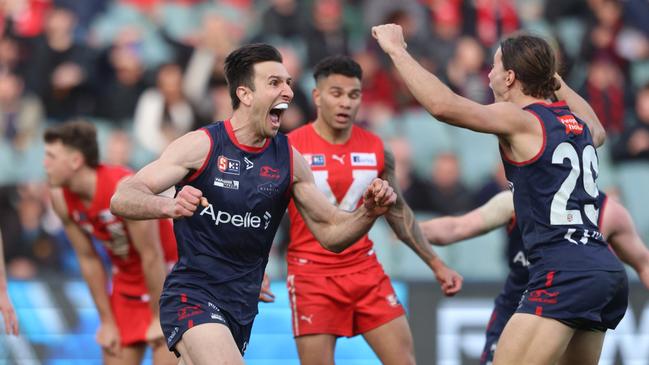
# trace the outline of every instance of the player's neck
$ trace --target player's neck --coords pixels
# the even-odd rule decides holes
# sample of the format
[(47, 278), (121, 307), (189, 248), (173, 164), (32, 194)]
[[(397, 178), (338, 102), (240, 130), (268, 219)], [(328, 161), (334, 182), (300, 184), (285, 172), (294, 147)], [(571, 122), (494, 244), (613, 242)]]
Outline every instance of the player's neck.
[(506, 100), (515, 104), (521, 107), (521, 108), (537, 102), (545, 102), (545, 99), (541, 98), (531, 97), (533, 96), (523, 94), (520, 89), (516, 89), (510, 91), (507, 95)]
[(252, 147), (262, 147), (266, 142), (266, 137), (262, 136), (259, 130), (259, 126), (254, 121), (249, 114), (241, 110), (235, 111), (230, 119), (230, 124), (231, 124), (233, 133), (237, 141), (236, 142), (242, 145)]
[(328, 142), (332, 144), (344, 144), (350, 139), (351, 135), (352, 127), (344, 129), (335, 129), (328, 126), (326, 122), (319, 118), (317, 118), (313, 124), (314, 129), (318, 135), (324, 139)]
[(97, 179), (97, 170), (84, 165), (77, 173), (68, 186), (69, 190), (81, 198), (85, 203), (90, 203), (93, 199), (96, 191)]

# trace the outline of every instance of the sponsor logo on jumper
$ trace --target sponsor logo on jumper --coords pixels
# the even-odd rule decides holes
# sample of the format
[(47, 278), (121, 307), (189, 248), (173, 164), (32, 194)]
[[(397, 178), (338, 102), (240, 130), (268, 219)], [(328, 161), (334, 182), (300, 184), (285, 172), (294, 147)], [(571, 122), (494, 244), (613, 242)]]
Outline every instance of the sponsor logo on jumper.
[(517, 252), (512, 261), (514, 264), (518, 263), (524, 267), (526, 267), (530, 265), (530, 264), (526, 257), (525, 253), (522, 250)]
[(269, 182), (262, 184), (258, 185), (257, 190), (264, 195), (270, 198), (279, 193), (279, 187), (271, 182)]
[(218, 163), (217, 163), (219, 171), (229, 174), (240, 175), (240, 160), (231, 159), (222, 155), (218, 157)]
[(213, 185), (216, 186), (224, 188), (238, 190), (239, 188), (239, 181), (233, 180), (221, 179), (223, 178), (215, 177)]
[(304, 154), (303, 156), (309, 164), (310, 166), (319, 167), (325, 166), (325, 155), (323, 154)]
[(181, 308), (178, 312), (178, 320), (182, 320), (199, 314), (203, 313), (203, 311), (200, 307), (200, 303), (196, 305), (188, 306)]
[(352, 166), (377, 166), (377, 162), (376, 155), (375, 153), (351, 153), (351, 162)]
[(246, 170), (249, 170), (253, 168), (255, 164), (246, 157), (244, 157), (244, 162), (246, 165)]
[(528, 300), (534, 302), (539, 302), (544, 303), (553, 304), (557, 303), (557, 297), (559, 294), (559, 292), (551, 292), (545, 289), (539, 289), (532, 291), (529, 295)]
[(266, 211), (262, 217), (254, 215), (252, 212), (246, 212), (243, 214), (235, 214), (225, 211), (218, 210), (215, 214), (213, 205), (211, 203), (200, 212), (199, 216), (208, 215), (212, 219), (216, 226), (230, 224), (236, 227), (251, 228), (262, 228), (262, 220), (263, 222), (263, 230), (267, 229), (272, 217), (271, 214)]
[(279, 169), (273, 168), (269, 166), (262, 166), (260, 170), (260, 176), (263, 177), (270, 179), (278, 180), (280, 177), (280, 173)]
[(344, 162), (345, 154), (340, 155), (340, 156), (336, 154), (332, 154), (332, 159), (333, 159), (339, 162), (339, 163), (344, 165)]
[(558, 116), (559, 121), (565, 126), (565, 133), (568, 134), (572, 133), (578, 135), (582, 134), (583, 132), (584, 127), (571, 115), (566, 115), (562, 116)]
[(513, 193), (515, 189), (514, 184), (513, 182), (509, 181), (507, 181), (507, 186), (508, 190), (509, 190)]

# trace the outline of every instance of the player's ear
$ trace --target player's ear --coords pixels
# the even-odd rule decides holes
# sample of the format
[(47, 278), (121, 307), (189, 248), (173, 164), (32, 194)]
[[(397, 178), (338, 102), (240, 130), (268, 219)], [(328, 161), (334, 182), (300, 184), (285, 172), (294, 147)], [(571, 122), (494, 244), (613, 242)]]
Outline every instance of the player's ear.
[(321, 95), (320, 91), (317, 87), (312, 90), (312, 98), (314, 103), (318, 108), (320, 105), (320, 99)]
[(507, 70), (507, 74), (505, 78), (505, 81), (506, 85), (508, 88), (512, 86), (516, 78), (515, 72), (512, 70)]
[(236, 90), (236, 94), (242, 104), (248, 106), (252, 106), (253, 94), (251, 89), (245, 86), (238, 86)]
[(85, 160), (81, 152), (77, 151), (74, 151), (71, 157), (70, 162), (71, 166), (75, 172), (76, 171), (78, 170), (84, 165), (85, 161)]

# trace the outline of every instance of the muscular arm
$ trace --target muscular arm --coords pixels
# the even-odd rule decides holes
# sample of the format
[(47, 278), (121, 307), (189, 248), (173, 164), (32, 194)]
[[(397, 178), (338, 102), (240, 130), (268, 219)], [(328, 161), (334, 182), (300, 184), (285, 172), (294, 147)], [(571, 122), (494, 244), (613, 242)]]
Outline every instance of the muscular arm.
[[(374, 211), (367, 208), (366, 203), (352, 212), (346, 212), (337, 208), (329, 202), (316, 186), (313, 175), (307, 163), (298, 151), (293, 147), (294, 182), (292, 189), (293, 198), (296, 206), (310, 230), (321, 245), (327, 250), (338, 253), (350, 246), (367, 233), (378, 216)], [(384, 195), (378, 195), (377, 200), (384, 202)], [(379, 181), (374, 179), (373, 184)]]
[(144, 220), (136, 221), (127, 219), (125, 223), (135, 248), (140, 255), (142, 268), (150, 298), (149, 303), (153, 313), (154, 317), (158, 317), (159, 307), (159, 299), (166, 273), (161, 244), (158, 224), (158, 220)]
[(511, 219), (514, 212), (512, 192), (505, 191), (496, 195), (481, 207), (477, 208), (472, 211), (460, 216), (454, 217), (441, 217), (422, 222), (420, 224), (425, 236), (432, 244), (443, 246), (484, 234), (496, 228), (504, 225)]
[(78, 225), (69, 218), (66, 204), (60, 189), (54, 189), (52, 192), (52, 201), (53, 207), (56, 213), (63, 222), (65, 232), (73, 248), (76, 252), (82, 274), (89, 288), (100, 318), (101, 323), (114, 323), (115, 321), (111, 309), (108, 291), (108, 283), (107, 276), (100, 258), (95, 249), (90, 239), (81, 229)]
[(19, 335), (18, 322), (13, 305), (8, 294), (4, 257), (1, 231), (0, 233), (0, 309), (5, 326), (5, 333), (8, 334)]
[(608, 242), (622, 261), (630, 265), (638, 274), (645, 287), (649, 288), (649, 250), (640, 237), (637, 232), (631, 217), (627, 210), (618, 202), (613, 199), (609, 198), (605, 207), (601, 230)]
[(172, 142), (163, 152), (159, 158), (143, 168), (132, 177), (127, 179), (120, 184), (111, 200), (111, 211), (115, 214), (130, 219), (176, 218), (182, 215), (188, 215), (189, 211), (193, 212), (189, 206), (178, 206), (174, 198), (162, 195), (158, 195), (182, 180), (191, 172), (200, 169), (210, 150), (211, 142), (210, 137), (203, 131), (199, 130), (185, 135)]
[(591, 133), (596, 148), (604, 144), (606, 137), (606, 133), (596, 114), (588, 102), (568, 86), (560, 76), (556, 75), (554, 76), (560, 81), (561, 87), (555, 93), (559, 100), (564, 100), (571, 110), (573, 112), (586, 123)]

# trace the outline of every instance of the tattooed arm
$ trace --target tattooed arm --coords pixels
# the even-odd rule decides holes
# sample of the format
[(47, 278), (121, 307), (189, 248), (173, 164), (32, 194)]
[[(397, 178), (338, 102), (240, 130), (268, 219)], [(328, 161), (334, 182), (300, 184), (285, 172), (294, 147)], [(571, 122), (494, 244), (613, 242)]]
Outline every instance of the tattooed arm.
[(381, 177), (389, 182), (394, 189), (397, 195), (396, 203), (389, 210), (385, 216), (389, 224), (399, 239), (411, 248), (431, 269), (434, 273), (445, 295), (451, 296), (459, 292), (462, 286), (462, 278), (459, 274), (447, 267), (445, 263), (434, 253), (430, 245), (423, 235), (412, 210), (405, 201), (396, 180), (395, 171), (395, 162), (394, 155), (386, 146), (385, 151), (385, 164), (383, 173)]

